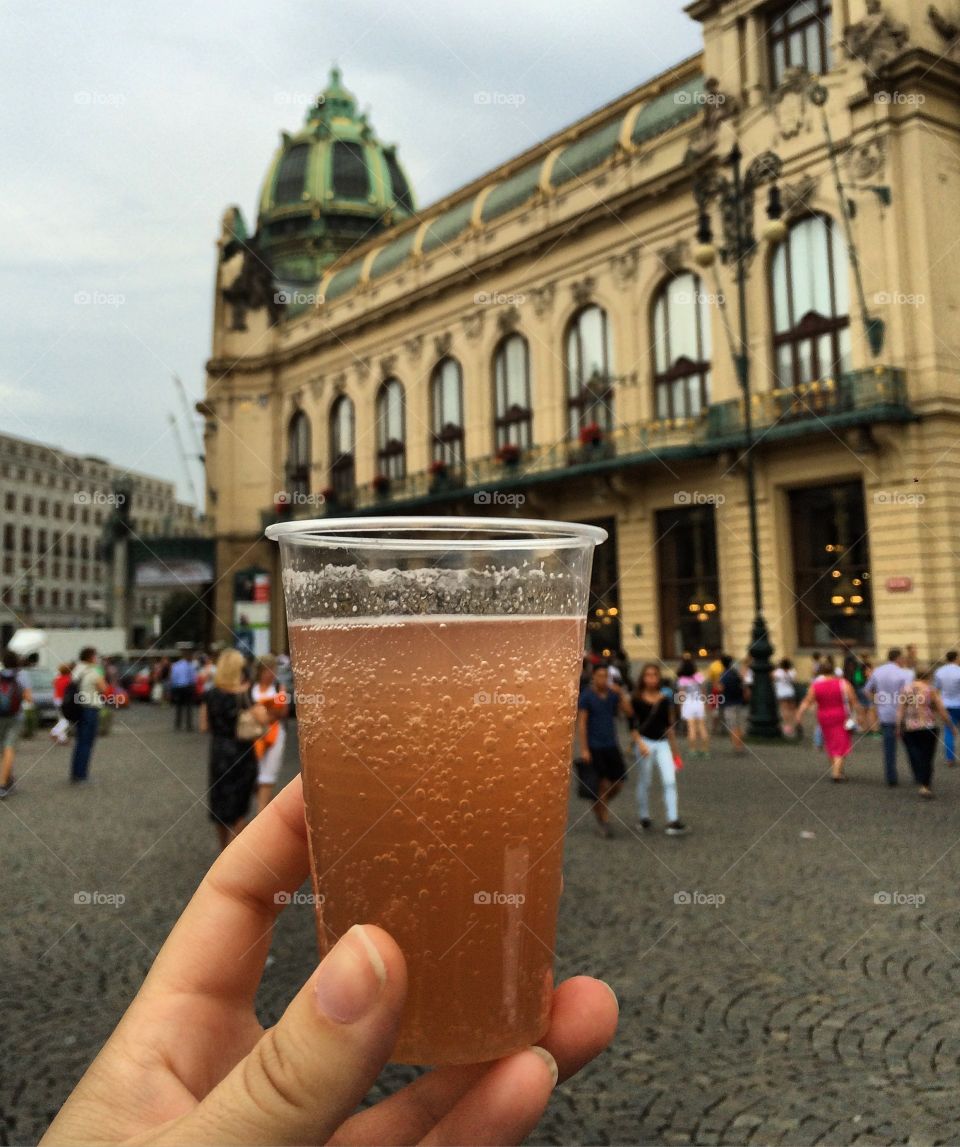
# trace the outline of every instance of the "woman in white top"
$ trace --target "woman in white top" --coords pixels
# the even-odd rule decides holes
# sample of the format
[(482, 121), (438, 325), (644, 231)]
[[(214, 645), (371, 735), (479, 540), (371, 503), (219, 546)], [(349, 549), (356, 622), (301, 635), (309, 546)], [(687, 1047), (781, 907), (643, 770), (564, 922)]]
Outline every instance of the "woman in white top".
[(250, 691), (254, 703), (263, 705), (270, 716), (270, 723), (265, 734), (255, 743), (259, 761), (257, 784), (257, 812), (263, 811), (272, 799), (283, 758), (286, 740), (286, 720), (289, 710), (286, 696), (278, 685), (276, 677), (276, 658), (269, 654), (259, 659), (257, 679)]
[(784, 736), (792, 737), (796, 734), (797, 716), (796, 683), (797, 674), (792, 662), (784, 657), (772, 674), (775, 693), (779, 706)]
[(709, 750), (709, 736), (707, 728), (706, 713), (707, 687), (705, 675), (697, 670), (695, 662), (690, 658), (685, 658), (679, 666), (676, 685), (677, 693), (677, 701), (680, 706), (680, 715), (686, 726), (691, 756), (706, 756)]

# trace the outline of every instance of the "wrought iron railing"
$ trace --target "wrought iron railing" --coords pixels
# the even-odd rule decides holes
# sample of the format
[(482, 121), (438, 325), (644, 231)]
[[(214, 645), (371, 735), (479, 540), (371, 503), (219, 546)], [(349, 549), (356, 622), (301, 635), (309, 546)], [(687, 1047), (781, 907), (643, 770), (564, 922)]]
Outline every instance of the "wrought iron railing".
[[(475, 492), (507, 489), (550, 476), (560, 478), (574, 467), (607, 469), (618, 463), (641, 463), (646, 459), (683, 452), (706, 453), (734, 443), (744, 432), (744, 402), (742, 398), (711, 405), (698, 418), (652, 421), (614, 428), (595, 443), (564, 442), (527, 449), (513, 464), (492, 456), (468, 461), (464, 466), (441, 473), (420, 471), (376, 488), (373, 484), (357, 487), (349, 502), (328, 500), (320, 512), (325, 514), (350, 513), (425, 498), (455, 495), (460, 489)], [(767, 434), (774, 429), (807, 422), (813, 430), (817, 422), (852, 414), (909, 416), (904, 371), (883, 366), (820, 380), (792, 389), (781, 389), (754, 394), (751, 401), (753, 429)], [(296, 517), (316, 516), (315, 508), (312, 513), (293, 512)]]

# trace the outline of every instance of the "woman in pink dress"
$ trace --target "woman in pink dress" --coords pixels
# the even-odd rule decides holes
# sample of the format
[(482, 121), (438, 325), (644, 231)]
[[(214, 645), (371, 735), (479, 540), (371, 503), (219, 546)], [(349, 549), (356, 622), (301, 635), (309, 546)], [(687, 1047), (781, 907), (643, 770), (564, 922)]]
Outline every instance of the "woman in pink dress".
[(831, 762), (832, 779), (836, 784), (848, 780), (844, 773), (845, 759), (852, 750), (852, 741), (847, 724), (855, 712), (859, 712), (859, 707), (853, 687), (845, 678), (836, 676), (832, 657), (826, 657), (821, 664), (819, 673), (811, 685), (797, 712), (798, 726), (808, 708), (815, 704), (817, 708), (817, 719), (822, 733), (824, 749)]

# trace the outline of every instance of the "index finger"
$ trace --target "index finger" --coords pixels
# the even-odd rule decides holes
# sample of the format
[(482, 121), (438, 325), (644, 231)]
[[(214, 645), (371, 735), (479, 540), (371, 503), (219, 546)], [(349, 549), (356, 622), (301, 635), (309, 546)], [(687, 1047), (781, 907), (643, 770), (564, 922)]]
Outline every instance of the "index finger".
[(278, 894), (295, 892), (310, 872), (301, 776), (297, 776), (229, 845), (211, 867), (158, 954), (144, 986), (144, 994), (159, 990), (201, 994), (234, 1002), (253, 1001), (269, 949), (273, 925), (286, 899)]

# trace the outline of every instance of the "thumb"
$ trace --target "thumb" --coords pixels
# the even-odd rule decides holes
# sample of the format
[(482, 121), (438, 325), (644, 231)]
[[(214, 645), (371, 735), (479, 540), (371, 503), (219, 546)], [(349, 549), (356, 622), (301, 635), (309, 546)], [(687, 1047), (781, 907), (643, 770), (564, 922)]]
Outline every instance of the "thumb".
[(274, 1027), (266, 1031), (252, 1050), (189, 1116), (170, 1129), (177, 1141), (204, 1144), (322, 1144), (353, 1111), (370, 1088), (393, 1048), (406, 991), (406, 969), (402, 953), (389, 935), (378, 927), (357, 925), (350, 929), (335, 945)]

